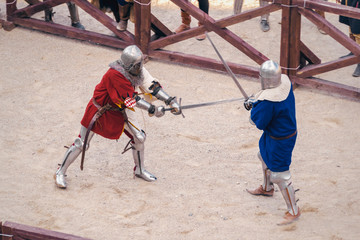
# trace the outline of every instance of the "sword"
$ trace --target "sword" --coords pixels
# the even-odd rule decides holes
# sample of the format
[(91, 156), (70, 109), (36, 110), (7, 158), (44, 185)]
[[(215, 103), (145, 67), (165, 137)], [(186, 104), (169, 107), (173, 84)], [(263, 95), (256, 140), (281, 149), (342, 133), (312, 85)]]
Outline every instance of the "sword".
[(244, 89), (243, 89), (228, 65), (224, 60), (214, 44), (209, 36), (207, 32), (205, 32), (206, 35), (214, 49), (221, 60), (227, 71), (230, 75), (241, 92), (242, 94), (245, 98), (245, 100), (248, 100), (249, 98), (247, 94), (245, 93)]
[[(189, 109), (194, 108), (203, 107), (207, 106), (220, 104), (225, 103), (238, 101), (241, 102), (246, 100), (243, 98), (236, 98), (232, 99), (229, 99), (217, 101), (201, 103), (197, 104), (192, 104), (179, 107), (181, 108), (181, 110), (185, 109)], [(174, 108), (167, 108), (163, 110), (165, 111), (169, 111), (173, 109)]]

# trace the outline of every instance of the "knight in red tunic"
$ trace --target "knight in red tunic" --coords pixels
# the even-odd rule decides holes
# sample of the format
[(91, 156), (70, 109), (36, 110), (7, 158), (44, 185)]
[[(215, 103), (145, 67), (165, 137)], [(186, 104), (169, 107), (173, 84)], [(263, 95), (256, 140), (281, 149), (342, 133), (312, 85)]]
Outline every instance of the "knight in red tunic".
[(177, 115), (181, 114), (181, 109), (175, 97), (170, 97), (162, 88), (159, 82), (149, 74), (143, 65), (143, 55), (140, 49), (134, 45), (125, 48), (120, 59), (110, 64), (110, 68), (104, 75), (101, 81), (95, 88), (94, 93), (87, 106), (81, 124), (80, 134), (66, 152), (62, 163), (55, 174), (55, 183), (60, 188), (66, 188), (67, 184), (65, 178), (65, 174), (68, 168), (82, 152), (82, 158), (81, 169), (83, 163), (84, 155), (89, 146), (90, 141), (95, 133), (109, 139), (119, 139), (123, 132), (129, 137), (135, 165), (134, 170), (134, 175), (148, 181), (155, 181), (156, 177), (144, 169), (144, 144), (146, 135), (137, 122), (134, 109), (139, 108), (147, 111), (150, 116), (162, 117), (166, 112), (164, 106), (155, 106), (148, 98), (140, 96), (150, 95), (153, 100), (159, 100), (164, 101), (166, 105), (169, 105), (173, 114)]

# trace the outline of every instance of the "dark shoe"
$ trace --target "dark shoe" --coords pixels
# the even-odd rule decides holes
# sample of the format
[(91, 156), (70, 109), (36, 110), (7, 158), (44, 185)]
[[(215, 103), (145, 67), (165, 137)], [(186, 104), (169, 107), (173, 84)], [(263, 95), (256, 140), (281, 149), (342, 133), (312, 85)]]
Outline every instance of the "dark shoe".
[(273, 196), (274, 190), (275, 189), (269, 190), (271, 191), (266, 191), (264, 190), (262, 185), (260, 185), (257, 189), (251, 190), (246, 189), (246, 191), (253, 195), (258, 196), (265, 196), (269, 197)]
[(360, 64), (358, 64), (353, 74), (351, 75), (354, 77), (359, 77), (360, 75)]
[(284, 220), (282, 221), (283, 222), (276, 224), (280, 226), (284, 225), (287, 225), (295, 221), (300, 217), (301, 213), (300, 214), (300, 209), (298, 209), (298, 211), (297, 215), (293, 215), (288, 212), (286, 212), (284, 218), (283, 216)]
[(261, 20), (260, 25), (261, 28), (263, 32), (266, 32), (270, 30), (270, 28), (269, 24), (267, 20)]
[(343, 58), (354, 55), (351, 51), (349, 54), (342, 56), (339, 58)]
[(84, 30), (85, 30), (85, 27), (79, 22), (75, 23), (72, 23), (72, 27), (78, 28)]

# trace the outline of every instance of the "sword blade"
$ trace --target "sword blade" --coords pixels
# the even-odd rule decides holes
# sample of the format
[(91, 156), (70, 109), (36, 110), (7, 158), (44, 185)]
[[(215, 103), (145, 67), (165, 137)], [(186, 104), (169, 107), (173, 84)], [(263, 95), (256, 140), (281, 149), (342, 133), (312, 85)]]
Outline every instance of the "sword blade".
[[(182, 106), (181, 107), (182, 111), (184, 109), (189, 109), (202, 107), (214, 105), (221, 104), (225, 103), (238, 101), (241, 102), (245, 101), (245, 98), (235, 98), (233, 99), (229, 99), (217, 101), (201, 103), (197, 104), (193, 104)], [(167, 111), (173, 110), (171, 109), (173, 108), (168, 108), (164, 110)]]
[(226, 62), (222, 57), (221, 55), (212, 41), (207, 32), (205, 32), (206, 35), (212, 46), (220, 59), (225, 67), (227, 71), (230, 75), (237, 86), (246, 100), (250, 98), (248, 96), (236, 78), (234, 74)]

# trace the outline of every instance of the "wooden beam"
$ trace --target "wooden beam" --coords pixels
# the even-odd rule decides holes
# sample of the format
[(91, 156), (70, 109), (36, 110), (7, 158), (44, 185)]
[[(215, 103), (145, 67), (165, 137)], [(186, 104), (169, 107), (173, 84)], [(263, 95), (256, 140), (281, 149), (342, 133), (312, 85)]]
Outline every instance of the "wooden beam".
[(28, 28), (58, 35), (66, 37), (90, 42), (100, 44), (106, 46), (117, 48), (121, 48), (122, 49), (129, 45), (129, 42), (125, 42), (115, 37), (79, 29), (74, 27), (66, 26), (54, 23), (46, 22), (41, 20), (29, 18), (13, 18), (12, 22), (18, 25)]
[(355, 64), (360, 63), (360, 56), (356, 56), (352, 55), (354, 56), (350, 56), (342, 58), (332, 61), (320, 64), (307, 66), (297, 71), (297, 76), (302, 78), (309, 77), (320, 74), (322, 73), (331, 71)]
[[(39, 1), (33, 5), (30, 5), (22, 9), (20, 9), (16, 11), (13, 13), (13, 17), (30, 17), (36, 13), (43, 11), (46, 9), (53, 7), (69, 2), (71, 0), (46, 0), (48, 1), (41, 2)], [(33, 3), (37, 1), (35, 1), (30, 1), (30, 3)]]
[[(177, 52), (162, 50), (158, 50), (149, 52), (149, 57), (154, 59), (161, 60), (169, 62), (172, 62), (193, 67), (200, 67), (205, 69), (227, 73), (225, 68), (221, 61), (219, 61), (209, 58), (188, 54)], [(229, 67), (230, 67), (234, 74), (238, 74), (258, 78), (259, 74), (258, 68), (232, 63), (228, 63)]]
[(350, 38), (324, 18), (319, 15), (311, 10), (299, 8), (299, 12), (317, 26), (323, 30), (330, 36), (333, 38), (342, 45), (356, 55), (360, 55), (360, 45), (358, 44), (354, 41), (350, 39)]
[(134, 35), (127, 31), (122, 32), (120, 31), (116, 28), (117, 24), (113, 19), (108, 16), (103, 12), (99, 9), (94, 6), (86, 0), (70, 0), (101, 23), (111, 31), (117, 36), (127, 42), (128, 42), (128, 45), (134, 44), (135, 40), (134, 39)]
[(185, 0), (170, 0), (173, 2), (196, 19), (205, 26), (206, 30), (213, 31), (223, 38), (232, 45), (241, 51), (251, 59), (257, 63), (260, 64), (269, 59), (264, 55), (258, 51), (238, 36), (229, 30), (225, 28), (221, 28), (216, 25), (216, 21), (207, 14), (201, 10)]
[(11, 22), (4, 20), (0, 19), (0, 30), (2, 26), (3, 27), (5, 31), (9, 31), (13, 30), (16, 26), (13, 22)]
[(215, 23), (218, 27), (223, 28), (242, 22), (253, 18), (258, 17), (267, 13), (270, 13), (278, 10), (282, 7), (276, 4), (269, 4), (269, 5), (262, 7), (257, 7), (257, 8), (245, 11), (238, 14), (223, 18), (216, 21), (215, 22)]
[(300, 43), (300, 48), (301, 54), (302, 52), (304, 56), (307, 61), (312, 64), (319, 64), (321, 63), (321, 59), (320, 59), (304, 44), (301, 40)]
[(171, 35), (174, 33), (169, 29), (159, 20), (152, 14), (151, 15), (151, 29), (159, 36), (166, 36)]
[(302, 78), (295, 76), (291, 75), (293, 76), (290, 76), (292, 82), (294, 82), (298, 85), (311, 88), (329, 92), (337, 94), (353, 100), (360, 101), (360, 89), (355, 87), (345, 85), (317, 78)]
[(10, 238), (8, 238), (3, 236), (3, 240), (18, 239), (45, 240), (43, 239), (52, 240), (88, 240), (88, 239), (73, 235), (49, 230), (25, 225), (7, 221), (3, 224), (2, 228), (3, 230), (3, 234), (10, 235), (14, 236)]
[(359, 19), (360, 19), (360, 9), (347, 6), (335, 3), (325, 1), (321, 0), (310, 0), (312, 1), (306, 0), (293, 0), (293, 4), (295, 4), (300, 8), (305, 8), (318, 10), (327, 12), (352, 18)]

